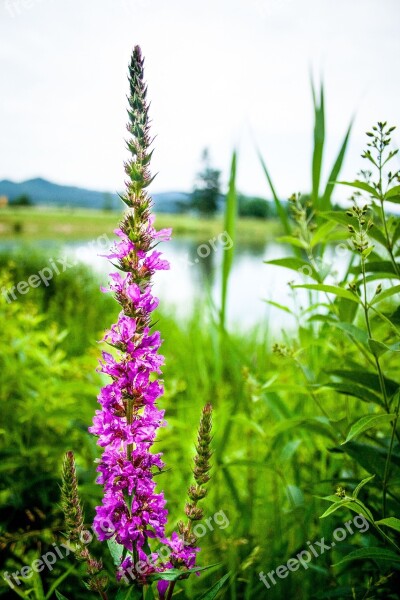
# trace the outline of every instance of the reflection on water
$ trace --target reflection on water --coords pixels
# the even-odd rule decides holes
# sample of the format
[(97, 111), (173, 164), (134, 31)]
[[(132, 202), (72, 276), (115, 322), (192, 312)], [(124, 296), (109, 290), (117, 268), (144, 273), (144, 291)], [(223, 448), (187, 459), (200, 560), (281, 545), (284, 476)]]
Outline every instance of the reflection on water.
[[(289, 315), (266, 304), (264, 300), (269, 299), (282, 303), (292, 304), (288, 282), (296, 278), (296, 273), (266, 264), (262, 261), (284, 256), (283, 246), (272, 242), (266, 243), (237, 243), (230, 277), (227, 318), (230, 326), (244, 329), (268, 321), (274, 331), (290, 326), (293, 322)], [(217, 243), (207, 252), (204, 244), (200, 245), (195, 241), (188, 238), (180, 238), (164, 244), (162, 249), (171, 266), (170, 271), (160, 272), (155, 275), (154, 291), (163, 304), (173, 307), (182, 316), (189, 315), (195, 302), (206, 301), (208, 294), (217, 308), (220, 304), (221, 288), (221, 269), (225, 244)], [(68, 244), (66, 251), (76, 259), (90, 265), (106, 279), (106, 275), (113, 270), (107, 260), (98, 255), (98, 251), (83, 244)]]
[[(303, 282), (302, 276), (294, 271), (266, 264), (262, 261), (284, 257), (285, 247), (274, 242), (260, 243), (247, 243), (237, 242), (235, 246), (235, 251), (229, 285), (227, 320), (229, 328), (244, 329), (261, 324), (267, 325), (276, 334), (283, 328), (287, 329), (295, 323), (291, 315), (267, 304), (264, 300), (270, 300), (293, 308), (294, 302), (288, 281)], [(179, 315), (186, 316), (190, 314), (195, 303), (206, 302), (209, 297), (218, 311), (220, 305), (222, 260), (228, 241), (219, 239), (211, 246), (209, 242), (201, 244), (192, 239), (180, 237), (162, 245), (162, 249), (171, 266), (171, 270), (157, 273), (155, 277), (154, 291), (164, 305), (173, 308)], [(63, 254), (69, 256), (70, 262), (82, 262), (88, 265), (99, 274), (103, 284), (107, 284), (107, 275), (115, 269), (103, 255), (107, 254), (108, 248), (84, 241), (67, 243), (62, 246), (39, 241), (35, 243), (46, 251), (53, 259)], [(297, 290), (297, 304), (304, 302), (306, 298), (305, 290)], [(16, 242), (1, 244), (2, 248), (16, 246)]]

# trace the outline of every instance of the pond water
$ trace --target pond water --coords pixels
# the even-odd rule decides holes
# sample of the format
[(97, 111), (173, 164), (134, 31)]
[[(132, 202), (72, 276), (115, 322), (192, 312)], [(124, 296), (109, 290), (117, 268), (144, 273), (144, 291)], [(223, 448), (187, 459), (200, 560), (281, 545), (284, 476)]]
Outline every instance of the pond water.
[[(294, 308), (293, 292), (288, 284), (289, 281), (304, 282), (304, 277), (294, 271), (271, 265), (264, 264), (264, 261), (283, 257), (289, 254), (284, 245), (269, 241), (264, 243), (235, 243), (233, 263), (229, 282), (227, 312), (227, 321), (229, 328), (244, 330), (254, 326), (268, 324), (268, 328), (275, 333), (294, 325), (294, 319), (290, 314), (274, 307), (264, 301), (269, 300)], [(230, 240), (226, 239), (221, 235), (212, 241), (201, 243), (197, 240), (185, 237), (179, 237), (161, 245), (161, 249), (170, 263), (170, 270), (156, 273), (154, 283), (154, 291), (163, 305), (183, 316), (189, 316), (195, 304), (205, 302), (211, 298), (216, 310), (219, 310), (221, 294), (221, 267), (224, 253), (230, 244)], [(105, 236), (101, 236), (95, 241), (73, 241), (60, 245), (53, 241), (36, 241), (35, 245), (45, 248), (51, 257), (68, 256), (71, 267), (80, 262), (87, 264), (99, 275), (103, 285), (107, 285), (108, 279), (107, 275), (115, 269), (103, 255), (107, 254), (112, 242)], [(295, 303), (300, 304), (307, 299), (305, 290), (297, 290)], [(3, 242), (0, 247), (5, 248), (16, 247), (18, 242)]]
[[(282, 257), (288, 254), (282, 244), (268, 242), (266, 243), (236, 243), (228, 290), (227, 319), (229, 327), (244, 330), (257, 325), (268, 323), (269, 328), (275, 331), (292, 326), (295, 322), (291, 315), (267, 304), (264, 300), (270, 300), (293, 307), (292, 292), (287, 282), (295, 280), (298, 284), (303, 281), (303, 277), (288, 269), (265, 264), (263, 261)], [(170, 270), (158, 272), (154, 278), (154, 291), (162, 303), (183, 316), (188, 316), (197, 302), (205, 302), (210, 298), (217, 311), (220, 307), (223, 252), (229, 245), (229, 240), (217, 239), (214, 244), (204, 243), (188, 238), (177, 238), (161, 245), (163, 253), (170, 263)], [(96, 247), (83, 243), (67, 244), (65, 251), (72, 256), (74, 261), (80, 261), (90, 265), (106, 282), (108, 273), (113, 272), (113, 267)], [(306, 297), (299, 289), (299, 298)]]

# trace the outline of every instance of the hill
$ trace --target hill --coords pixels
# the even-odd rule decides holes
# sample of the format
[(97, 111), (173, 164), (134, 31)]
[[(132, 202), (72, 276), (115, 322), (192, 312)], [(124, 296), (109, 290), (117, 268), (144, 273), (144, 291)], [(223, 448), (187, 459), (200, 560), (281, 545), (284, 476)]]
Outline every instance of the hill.
[[(10, 202), (23, 195), (28, 196), (34, 205), (99, 209), (119, 209), (122, 203), (117, 194), (113, 193), (97, 191), (71, 186), (58, 185), (42, 178), (36, 178), (21, 182), (15, 182), (8, 180), (0, 180), (0, 196), (6, 196)], [(181, 212), (181, 207), (188, 203), (190, 199), (190, 194), (181, 192), (166, 192), (152, 195), (156, 212), (165, 213), (174, 213)]]

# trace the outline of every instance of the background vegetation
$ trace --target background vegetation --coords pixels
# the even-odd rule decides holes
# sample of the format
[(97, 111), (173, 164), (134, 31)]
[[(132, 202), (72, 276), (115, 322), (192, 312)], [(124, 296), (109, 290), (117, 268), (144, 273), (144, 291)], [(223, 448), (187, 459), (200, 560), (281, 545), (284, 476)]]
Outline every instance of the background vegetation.
[[(388, 215), (388, 208), (399, 201), (398, 171), (385, 171), (391, 131), (382, 123), (369, 133), (372, 146), (364, 154), (375, 172), (351, 183), (356, 195), (345, 210), (331, 210), (332, 182), (337, 181), (348, 138), (347, 133), (325, 188), (320, 192), (324, 133), (323, 94), (315, 102), (315, 140), (310, 201), (294, 195), (290, 218), (277, 197), (267, 166), (262, 162), (281, 218), (281, 246), (291, 247), (292, 256), (268, 261), (291, 269), (296, 280), (291, 289), (296, 297), (299, 288), (307, 290), (308, 302), (299, 301), (295, 316), (297, 327), (272, 340), (267, 322), (242, 335), (229, 330), (225, 317), (233, 252), (226, 252), (221, 270), (222, 290), (220, 312), (203, 302), (185, 322), (178, 315), (160, 311), (156, 318), (164, 340), (166, 394), (162, 401), (169, 425), (158, 439), (168, 468), (159, 483), (166, 490), (172, 521), (181, 519), (185, 492), (191, 476), (193, 441), (201, 407), (210, 400), (215, 407), (214, 466), (207, 506), (209, 516), (223, 510), (230, 522), (226, 529), (216, 528), (201, 539), (201, 564), (220, 564), (177, 587), (176, 596), (186, 600), (205, 592), (221, 575), (230, 572), (229, 581), (219, 596), (231, 600), (263, 598), (398, 598), (400, 556), (399, 547), (400, 451), (398, 441), (399, 392), (399, 219)], [(98, 281), (84, 268), (70, 270), (11, 304), (0, 294), (0, 398), (2, 405), (0, 468), (2, 571), (20, 570), (62, 540), (63, 523), (58, 503), (61, 461), (64, 452), (73, 448), (77, 456), (80, 485), (88, 525), (102, 490), (94, 483), (97, 448), (88, 431), (102, 378), (95, 370), (100, 348), (95, 341), (116, 317), (117, 303), (98, 291)], [(369, 522), (369, 531), (348, 536), (345, 540), (267, 590), (258, 575), (272, 570), (323, 537), (331, 542), (334, 530), (356, 514), (361, 512)], [(92, 597), (79, 583), (80, 565), (71, 557), (25, 582), (17, 592), (24, 598), (53, 598), (55, 588), (74, 600)], [(6, 288), (40, 269), (48, 257), (27, 247), (17, 255), (2, 254), (0, 288)], [(233, 236), (246, 226), (235, 223), (238, 201), (235, 189), (236, 155), (233, 156), (224, 227)], [(0, 578), (0, 593), (7, 598), (14, 594)], [(113, 217), (102, 214), (101, 229)], [(93, 541), (93, 554), (101, 551)]]

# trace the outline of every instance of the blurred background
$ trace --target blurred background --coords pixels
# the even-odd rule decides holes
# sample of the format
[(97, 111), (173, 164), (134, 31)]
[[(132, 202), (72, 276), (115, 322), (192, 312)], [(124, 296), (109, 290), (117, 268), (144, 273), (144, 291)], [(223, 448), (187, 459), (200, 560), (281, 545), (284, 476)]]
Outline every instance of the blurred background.
[[(335, 160), (340, 160), (340, 179), (353, 180), (360, 169), (365, 130), (379, 119), (399, 123), (399, 79), (395, 71), (400, 49), (399, 25), (400, 7), (398, 0), (209, 0), (186, 2), (179, 0), (64, 0), (0, 0), (0, 275), (1, 525), (2, 569), (16, 569), (40, 556), (62, 532), (58, 485), (63, 452), (76, 449), (81, 487), (89, 524), (102, 491), (95, 484), (96, 444), (88, 432), (102, 378), (96, 371), (100, 338), (117, 315), (117, 303), (99, 291), (112, 267), (105, 258), (124, 207), (117, 194), (123, 191), (126, 129), (127, 68), (133, 46), (140, 44), (144, 55), (155, 148), (151, 169), (157, 175), (151, 187), (157, 227), (173, 227), (173, 239), (163, 248), (172, 270), (158, 274), (154, 288), (161, 301), (158, 318), (164, 340), (167, 429), (159, 439), (170, 471), (163, 480), (173, 522), (181, 517), (184, 491), (190, 481), (194, 434), (202, 405), (213, 401), (216, 412), (214, 484), (210, 493), (209, 511), (225, 510), (231, 525), (204, 538), (203, 564), (220, 561), (236, 574), (226, 598), (259, 598), (265, 591), (257, 575), (261, 567), (273, 566), (310, 538), (298, 523), (314, 510), (295, 474), (266, 461), (271, 451), (264, 440), (270, 413), (284, 410), (277, 392), (271, 391), (269, 407), (259, 402), (258, 380), (270, 381), (280, 368), (271, 352), (272, 341), (286, 339), (299, 321), (276, 304), (298, 307), (307, 297), (287, 286), (297, 275), (263, 262), (290, 254), (278, 239), (284, 233), (276, 199), (287, 213), (287, 198), (296, 191), (309, 198), (315, 191), (312, 166), (317, 137), (322, 135), (319, 194), (328, 183)], [(39, 579), (24, 598), (52, 598), (56, 580), (74, 599), (89, 596), (78, 588), (79, 566), (68, 560)], [(312, 576), (307, 573), (269, 593), (271, 597), (311, 598)], [(228, 228), (226, 194), (230, 183), (235, 192), (235, 226)], [(330, 190), (332, 206), (345, 207), (349, 193), (339, 186)], [(0, 577), (0, 594), (17, 597)], [(221, 327), (229, 333), (229, 343), (221, 340)], [(237, 150), (236, 170), (232, 170), (232, 151)], [(179, 597), (190, 597), (193, 582)], [(291, 458), (296, 447), (283, 445)], [(339, 274), (344, 266), (338, 258), (335, 268)]]

